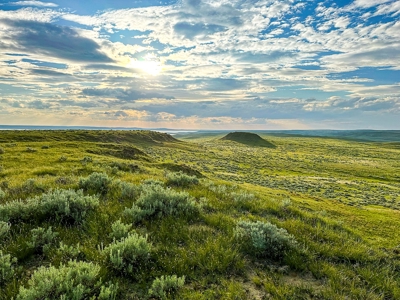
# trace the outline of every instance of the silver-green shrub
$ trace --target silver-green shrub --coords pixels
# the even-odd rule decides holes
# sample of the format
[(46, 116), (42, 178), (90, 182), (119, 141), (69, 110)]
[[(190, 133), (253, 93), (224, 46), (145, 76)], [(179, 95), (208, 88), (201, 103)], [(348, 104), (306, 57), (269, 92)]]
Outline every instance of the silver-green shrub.
[(79, 183), (79, 187), (84, 190), (87, 191), (101, 194), (102, 195), (106, 195), (109, 190), (110, 186), (112, 182), (111, 178), (109, 178), (107, 174), (95, 172), (85, 178), (80, 178)]
[(69, 261), (69, 260), (78, 258), (78, 257), (81, 253), (81, 248), (79, 243), (75, 245), (67, 245), (62, 242), (60, 242), (59, 247), (57, 250), (57, 254), (61, 257), (63, 261)]
[(55, 239), (58, 235), (58, 233), (52, 231), (52, 227), (50, 227), (46, 230), (45, 228), (39, 227), (31, 230), (31, 235), (30, 239), (27, 243), (28, 246), (36, 251), (40, 252), (47, 253), (51, 246), (54, 242)]
[(231, 196), (234, 201), (238, 203), (242, 203), (250, 201), (255, 199), (255, 195), (251, 193), (249, 193), (245, 191), (240, 191), (238, 192), (234, 192), (230, 193)]
[(149, 178), (146, 179), (141, 182), (142, 184), (142, 186), (147, 185), (157, 185), (164, 186), (164, 182), (157, 179)]
[(6, 193), (0, 188), (0, 200), (4, 199), (6, 197)]
[(121, 197), (124, 200), (133, 200), (138, 196), (140, 192), (140, 188), (139, 186), (134, 184), (121, 181), (120, 183)]
[(9, 233), (11, 225), (9, 223), (2, 221), (0, 221), (0, 241)]
[(178, 290), (184, 285), (185, 281), (185, 276), (179, 277), (175, 275), (170, 276), (166, 275), (168, 276), (161, 276), (160, 278), (156, 278), (153, 282), (151, 287), (148, 292), (149, 296), (161, 299), (166, 299), (168, 295), (170, 295), (174, 293)]
[(70, 261), (67, 265), (61, 264), (59, 268), (53, 266), (47, 267), (41, 267), (35, 271), (29, 281), (27, 287), (21, 286), (16, 299), (21, 300), (54, 299), (72, 299), (76, 300), (85, 299), (116, 299), (118, 289), (117, 285), (111, 284), (104, 286), (99, 275), (100, 271), (100, 266), (96, 264), (85, 262)]
[(181, 171), (180, 172), (176, 172), (172, 173), (172, 172), (166, 174), (167, 181), (166, 184), (169, 185), (173, 185), (182, 187), (186, 187), (192, 185), (198, 184), (199, 182), (198, 178), (195, 176), (191, 176), (186, 174)]
[(29, 198), (24, 202), (20, 200), (10, 202), (0, 205), (0, 220), (14, 222), (21, 220), (24, 221), (34, 219), (54, 219), (58, 221), (65, 221), (81, 223), (89, 211), (91, 211), (99, 205), (99, 199), (94, 196), (85, 196), (82, 190), (75, 191), (71, 189), (67, 190), (59, 189), (55, 189), (34, 198)]
[(147, 240), (147, 236), (143, 237), (135, 233), (131, 233), (125, 238), (119, 241), (115, 240), (109, 245), (103, 249), (103, 252), (106, 256), (106, 260), (109, 266), (116, 271), (126, 274), (133, 274), (135, 270), (135, 267), (138, 267), (149, 259), (152, 246)]
[(239, 221), (237, 224), (235, 233), (237, 238), (239, 238), (248, 251), (258, 256), (268, 257), (274, 259), (282, 258), (286, 251), (295, 246), (296, 242), (293, 236), (289, 234), (286, 230), (268, 222), (266, 223), (258, 221), (257, 222), (243, 221)]
[(126, 208), (124, 212), (127, 216), (131, 217), (134, 222), (138, 222), (147, 217), (160, 217), (170, 215), (185, 215), (199, 211), (199, 207), (191, 196), (186, 192), (177, 192), (169, 188), (165, 188), (159, 185), (152, 185), (142, 185), (142, 191), (140, 196), (135, 204), (133, 204), (132, 208)]
[(15, 265), (17, 261), (17, 259), (16, 258), (12, 258), (11, 255), (7, 254), (3, 254), (3, 253), (0, 249), (0, 286), (1, 286), (8, 281), (14, 276), (15, 272)]
[(110, 237), (117, 240), (128, 237), (130, 231), (132, 227), (132, 224), (126, 224), (122, 223), (120, 219), (119, 219), (111, 225), (112, 231), (109, 236)]

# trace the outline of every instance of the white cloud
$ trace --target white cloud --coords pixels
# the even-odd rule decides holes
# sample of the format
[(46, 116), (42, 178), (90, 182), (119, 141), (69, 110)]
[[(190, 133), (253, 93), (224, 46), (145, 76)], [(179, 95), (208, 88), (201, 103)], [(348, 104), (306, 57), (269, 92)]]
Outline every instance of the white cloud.
[(7, 4), (10, 5), (25, 6), (29, 6), (46, 7), (58, 7), (58, 5), (54, 3), (49, 2), (33, 1), (19, 1), (15, 2), (11, 2)]

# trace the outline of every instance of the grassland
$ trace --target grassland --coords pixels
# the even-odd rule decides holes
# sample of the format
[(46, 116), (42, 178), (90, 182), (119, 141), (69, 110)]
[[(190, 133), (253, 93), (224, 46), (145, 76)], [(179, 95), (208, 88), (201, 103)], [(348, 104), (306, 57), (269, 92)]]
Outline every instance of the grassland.
[[(250, 299), (400, 299), (400, 150), (392, 143), (377, 143), (323, 138), (262, 135), (263, 140), (275, 147), (259, 147), (245, 141), (220, 140), (224, 135), (191, 135), (178, 140), (168, 135), (145, 131), (1, 131), (0, 140), (0, 299), (44, 299), (34, 287), (46, 292), (50, 299), (68, 294), (67, 289), (75, 291), (77, 299)], [(267, 243), (257, 248), (240, 224), (261, 224), (279, 238), (272, 240), (265, 236)], [(57, 286), (64, 286), (60, 293)]]

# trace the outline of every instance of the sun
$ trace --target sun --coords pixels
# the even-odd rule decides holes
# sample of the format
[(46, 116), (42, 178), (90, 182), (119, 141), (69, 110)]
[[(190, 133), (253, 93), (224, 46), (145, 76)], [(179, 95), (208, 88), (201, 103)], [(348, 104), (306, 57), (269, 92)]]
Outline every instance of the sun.
[(138, 60), (133, 58), (131, 58), (129, 63), (127, 65), (128, 68), (139, 69), (151, 75), (157, 75), (161, 73), (162, 67), (160, 62), (158, 58), (153, 54), (146, 54), (148, 55), (144, 56), (142, 60)]

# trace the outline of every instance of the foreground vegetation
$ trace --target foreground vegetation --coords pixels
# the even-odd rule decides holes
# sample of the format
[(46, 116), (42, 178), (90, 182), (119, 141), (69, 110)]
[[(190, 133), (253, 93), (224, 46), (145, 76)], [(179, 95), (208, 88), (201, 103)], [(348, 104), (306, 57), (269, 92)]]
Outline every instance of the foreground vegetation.
[(400, 214), (400, 150), (383, 143), (369, 143), (317, 138), (264, 136), (265, 142), (240, 135), (240, 140), (201, 136), (182, 141), (161, 133), (134, 131), (7, 131), (0, 134), (0, 299), (306, 299), (400, 299), (400, 293)]

